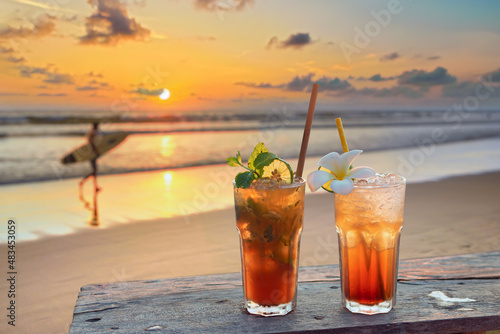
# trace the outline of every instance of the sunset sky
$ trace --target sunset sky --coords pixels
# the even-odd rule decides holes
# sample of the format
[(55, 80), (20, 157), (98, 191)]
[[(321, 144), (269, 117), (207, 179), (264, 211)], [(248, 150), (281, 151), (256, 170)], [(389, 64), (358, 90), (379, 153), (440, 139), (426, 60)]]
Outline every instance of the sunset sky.
[[(193, 110), (269, 110), (282, 105), (302, 110), (307, 103), (312, 83), (319, 82), (321, 90), (317, 104), (321, 109), (448, 108), (473, 96), (481, 96), (479, 108), (499, 108), (500, 101), (500, 1), (332, 1), (324, 0), (302, 1), (280, 0), (72, 0), (0, 0), (0, 110), (49, 110), (54, 109), (159, 111), (163, 112)], [(158, 97), (165, 88), (171, 92), (170, 99), (162, 100)]]

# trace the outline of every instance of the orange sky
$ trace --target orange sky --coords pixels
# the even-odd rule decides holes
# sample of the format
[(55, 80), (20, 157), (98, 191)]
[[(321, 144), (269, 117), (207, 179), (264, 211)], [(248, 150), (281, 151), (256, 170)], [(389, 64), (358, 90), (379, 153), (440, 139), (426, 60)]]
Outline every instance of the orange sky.
[[(498, 3), (486, 1), (481, 5), (444, 1), (439, 3), (402, 1), (394, 6), (395, 1), (365, 1), (352, 4), (336, 1), (313, 1), (186, 0), (182, 1), (138, 0), (123, 2), (117, 0), (59, 1), (51, 5), (33, 0), (0, 0), (0, 110), (35, 109), (68, 109), (125, 111), (240, 110), (269, 110), (275, 107), (304, 108), (312, 83), (318, 80), (322, 89), (317, 104), (324, 109), (347, 108), (446, 108), (475, 94), (476, 88), (482, 89), (481, 78), (491, 74), (491, 94), (481, 102), (480, 108), (497, 108), (500, 104), (500, 24), (494, 13), (500, 12)], [(157, 95), (165, 88), (171, 91), (171, 98), (163, 102)]]

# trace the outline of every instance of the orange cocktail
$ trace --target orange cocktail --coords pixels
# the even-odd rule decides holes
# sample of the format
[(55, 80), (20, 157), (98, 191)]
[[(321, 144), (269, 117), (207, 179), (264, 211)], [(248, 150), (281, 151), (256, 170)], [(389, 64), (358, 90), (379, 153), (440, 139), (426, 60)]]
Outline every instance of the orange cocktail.
[(396, 289), (400, 232), (403, 226), (403, 219), (405, 188), (405, 179), (394, 174), (386, 175), (379, 174), (371, 178), (354, 180), (354, 189), (350, 194), (346, 195), (335, 194), (335, 224), (339, 239), (342, 294), (342, 304), (351, 311), (357, 313), (372, 314), (389, 312), (396, 301)]
[(242, 272), (246, 307), (249, 313), (267, 316), (287, 314), (295, 308), (297, 287), (299, 250), (300, 237), (303, 226), (304, 198), (305, 194), (305, 180), (296, 180), (291, 184), (279, 183), (271, 179), (259, 179), (253, 181), (250, 187), (245, 189), (234, 187), (236, 222), (240, 238), (242, 265)]

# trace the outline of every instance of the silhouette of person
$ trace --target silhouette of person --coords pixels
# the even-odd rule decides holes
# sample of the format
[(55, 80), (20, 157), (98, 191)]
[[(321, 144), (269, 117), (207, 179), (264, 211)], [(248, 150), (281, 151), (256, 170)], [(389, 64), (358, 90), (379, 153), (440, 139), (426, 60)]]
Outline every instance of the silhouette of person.
[(90, 210), (90, 203), (84, 199), (83, 192), (83, 187), (88, 178), (93, 177), (94, 183), (94, 210), (91, 225), (98, 225), (97, 208), (97, 193), (100, 189), (97, 184), (97, 160), (100, 156), (96, 146), (97, 138), (99, 134), (98, 129), (99, 123), (94, 121), (92, 128), (88, 134), (88, 142), (95, 156), (94, 158), (90, 160), (91, 168), (91, 172), (85, 176), (79, 184), (80, 195), (80, 199), (84, 202), (86, 207)]

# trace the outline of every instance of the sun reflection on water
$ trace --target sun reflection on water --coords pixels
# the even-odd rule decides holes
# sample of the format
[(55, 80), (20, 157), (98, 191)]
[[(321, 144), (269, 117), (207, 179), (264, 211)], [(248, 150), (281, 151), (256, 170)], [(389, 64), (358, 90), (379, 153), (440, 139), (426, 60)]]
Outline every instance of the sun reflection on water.
[(166, 157), (170, 157), (174, 152), (175, 144), (173, 141), (171, 136), (164, 136), (161, 140), (161, 145), (160, 152), (162, 156)]
[(168, 190), (170, 190), (173, 178), (172, 173), (170, 172), (165, 172), (163, 176), (164, 182), (167, 189)]

